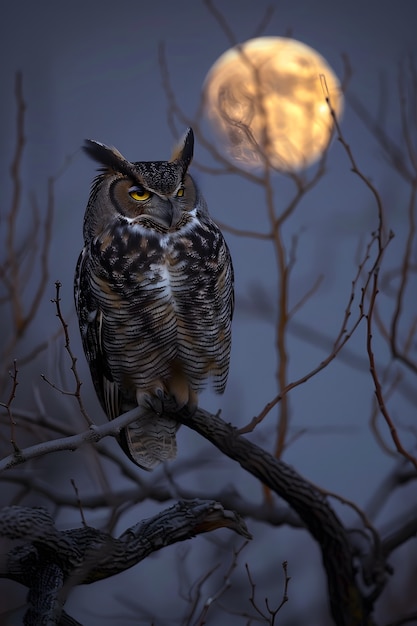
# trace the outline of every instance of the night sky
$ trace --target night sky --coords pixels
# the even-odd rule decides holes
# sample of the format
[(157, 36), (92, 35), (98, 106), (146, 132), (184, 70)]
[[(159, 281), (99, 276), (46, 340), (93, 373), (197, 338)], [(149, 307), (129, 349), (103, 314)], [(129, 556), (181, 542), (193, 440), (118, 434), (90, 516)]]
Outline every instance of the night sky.
[[(45, 205), (47, 178), (62, 171), (56, 183), (50, 286), (32, 332), (21, 349), (23, 354), (41, 336), (48, 337), (57, 322), (50, 302), (56, 278), (62, 282), (62, 299), (85, 382), (86, 404), (100, 422), (104, 418), (93, 392), (79, 338), (72, 298), (73, 271), (82, 243), (82, 220), (96, 166), (79, 150), (85, 137), (114, 145), (130, 160), (167, 160), (176, 140), (167, 123), (167, 105), (158, 60), (159, 46), (163, 42), (173, 90), (186, 117), (192, 119), (198, 107), (203, 81), (212, 64), (231, 44), (203, 1), (122, 1), (23, 2), (18, 0), (8, 5), (7, 16), (0, 21), (1, 79), (1, 184), (8, 200), (11, 189), (9, 170), (15, 139), (14, 75), (21, 70), (26, 102), (26, 149), (23, 176), (25, 198), (35, 192), (40, 206)], [(389, 135), (401, 144), (397, 86), (398, 68), (407, 55), (416, 53), (417, 6), (413, 0), (290, 1), (275, 2), (276, 6), (263, 34), (294, 37), (319, 51), (342, 80), (345, 54), (352, 70), (341, 129), (363, 171), (379, 189), (386, 205), (388, 223), (396, 235), (387, 255), (387, 268), (395, 264), (403, 248), (408, 227), (406, 219), (406, 194), (398, 177), (388, 167), (380, 149), (350, 104), (358, 99), (374, 118), (382, 120)], [(329, 152), (326, 176), (302, 202), (283, 230), (288, 242), (299, 237), (289, 297), (294, 305), (322, 273), (320, 289), (297, 314), (289, 336), (290, 380), (298, 378), (318, 364), (327, 355), (328, 348), (299, 333), (307, 326), (331, 341), (339, 329), (357, 265), (357, 250), (376, 226), (376, 206), (365, 186), (351, 172), (346, 153), (336, 140)], [(369, 429), (373, 390), (364, 353), (365, 329), (362, 325), (349, 344), (349, 352), (359, 359), (352, 364), (341, 358), (290, 396), (293, 436), (305, 430), (286, 450), (284, 459), (317, 484), (366, 506), (371, 492), (393, 466), (393, 461), (381, 451)], [(203, 407), (215, 411), (222, 406), (224, 419), (242, 427), (276, 394), (274, 327), (277, 278), (273, 248), (265, 241), (240, 238), (224, 230), (235, 265), (237, 300), (229, 386), (222, 399), (207, 391), (200, 400)], [(244, 555), (260, 578), (270, 558), (272, 534), (274, 563), (289, 560), (294, 594), (297, 599), (286, 615), (302, 616), (308, 607), (316, 606), (324, 585), (315, 547), (307, 564), (299, 552), (312, 544), (304, 534), (268, 529), (257, 523), (250, 524), (255, 540)], [(214, 164), (209, 154), (196, 143), (194, 172), (214, 218), (233, 227), (266, 232), (268, 226), (264, 198), (259, 188), (237, 176), (211, 175), (197, 166)], [(238, 42), (251, 38), (269, 5), (266, 1), (216, 1)], [(262, 496), (257, 483), (226, 462), (200, 469), (194, 483), (202, 490), (232, 483), (258, 502)], [(143, 563), (137, 576), (151, 599), (153, 576), (157, 581), (165, 569), (174, 566), (175, 550)], [(178, 436), (180, 457), (195, 457), (199, 449), (208, 458), (218, 458), (207, 444), (182, 428)], [(87, 605), (97, 606), (105, 587), (100, 585), (74, 593), (73, 614), (81, 619)], [(293, 192), (289, 179), (277, 175), (273, 181), (277, 211), (286, 206)], [(277, 413), (271, 415), (257, 440), (268, 448), (273, 439)], [(409, 424), (412, 415), (411, 402), (399, 396), (393, 413)], [(55, 353), (38, 366), (50, 373), (56, 371)], [(386, 522), (404, 503), (400, 496), (384, 513)], [(124, 574), (124, 593), (135, 593), (136, 581)], [(177, 587), (167, 582), (162, 587), (174, 606)], [(109, 596), (101, 603), (117, 615), (121, 608)], [(68, 465), (60, 477), (66, 489), (74, 470)], [(387, 349), (382, 342), (377, 355), (385, 364)], [(152, 504), (141, 506), (140, 517), (155, 510)], [(90, 523), (100, 525), (100, 513), (90, 512)], [(31, 385), (28, 381), (21, 393), (31, 396)], [(211, 552), (208, 541), (201, 548), (203, 554)], [(88, 624), (107, 623), (87, 617)], [(177, 121), (179, 136), (186, 129)], [(185, 484), (193, 484), (193, 476), (186, 477)], [(61, 523), (79, 523), (75, 517)]]

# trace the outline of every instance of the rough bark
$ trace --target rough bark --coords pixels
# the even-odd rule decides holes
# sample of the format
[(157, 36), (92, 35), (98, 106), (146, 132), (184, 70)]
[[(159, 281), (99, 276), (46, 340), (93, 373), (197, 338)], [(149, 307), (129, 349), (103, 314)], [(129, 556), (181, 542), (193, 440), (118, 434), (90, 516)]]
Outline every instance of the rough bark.
[(0, 561), (0, 577), (9, 578), (29, 587), (28, 608), (25, 618), (25, 626), (34, 626), (77, 623), (62, 611), (68, 592), (74, 585), (91, 583), (115, 575), (132, 567), (144, 559), (151, 553), (171, 544), (188, 539), (196, 535), (224, 527), (229, 528), (249, 539), (250, 535), (243, 520), (234, 512), (226, 510), (218, 502), (195, 500), (181, 501), (155, 516), (141, 521), (128, 529), (118, 538), (94, 528), (85, 527), (63, 531), (57, 529), (46, 509), (12, 506), (0, 509), (0, 536), (19, 541), (19, 545), (10, 549), (6, 557)]
[(301, 518), (309, 532), (319, 544), (327, 579), (330, 608), (336, 626), (373, 626), (374, 622), (371, 617), (372, 605), (362, 594), (356, 579), (351, 546), (345, 528), (330, 506), (325, 496), (307, 480), (301, 476), (291, 467), (239, 434), (236, 428), (226, 423), (217, 415), (210, 414), (202, 409), (198, 409), (194, 415), (181, 414), (177, 419), (213, 443), (221, 452), (239, 463), (241, 467), (260, 480), (286, 501)]

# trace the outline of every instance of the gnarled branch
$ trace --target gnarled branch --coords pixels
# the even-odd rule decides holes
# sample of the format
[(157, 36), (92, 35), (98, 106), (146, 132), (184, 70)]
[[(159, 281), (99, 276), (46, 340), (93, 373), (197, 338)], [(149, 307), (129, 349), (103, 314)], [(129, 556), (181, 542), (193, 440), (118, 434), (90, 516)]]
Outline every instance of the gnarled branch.
[[(183, 413), (176, 417), (180, 421), (210, 441), (224, 454), (238, 462), (243, 468), (261, 481), (285, 500), (299, 516), (312, 536), (319, 544), (327, 577), (331, 612), (336, 626), (373, 626), (371, 614), (373, 602), (364, 597), (356, 581), (352, 550), (346, 530), (321, 492), (284, 462), (275, 458), (269, 453), (240, 435), (232, 425), (226, 423), (217, 415), (210, 414), (199, 408), (193, 416)], [(377, 594), (374, 590), (370, 596), (374, 600)]]
[(134, 566), (152, 553), (164, 547), (222, 527), (229, 528), (247, 538), (251, 537), (242, 518), (234, 512), (225, 509), (218, 502), (195, 499), (190, 501), (182, 500), (151, 518), (143, 520), (128, 529), (118, 538), (95, 528), (85, 527), (62, 531), (57, 530), (53, 520), (45, 509), (11, 506), (0, 510), (0, 536), (24, 542), (11, 550), (0, 561), (0, 577), (9, 578), (29, 587), (29, 606), (25, 619), (25, 625), (37, 626), (41, 624), (61, 624), (62, 609), (69, 591), (75, 585), (92, 583), (118, 574)]

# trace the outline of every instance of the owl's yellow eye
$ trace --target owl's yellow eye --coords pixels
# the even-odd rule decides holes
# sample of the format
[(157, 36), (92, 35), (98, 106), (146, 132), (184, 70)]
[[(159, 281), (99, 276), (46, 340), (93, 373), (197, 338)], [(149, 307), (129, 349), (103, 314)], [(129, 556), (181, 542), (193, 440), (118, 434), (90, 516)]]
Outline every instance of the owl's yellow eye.
[(133, 186), (128, 190), (129, 194), (134, 200), (143, 202), (149, 199), (151, 195), (151, 193), (140, 186)]
[(180, 188), (177, 193), (177, 197), (183, 197), (184, 195), (184, 188)]

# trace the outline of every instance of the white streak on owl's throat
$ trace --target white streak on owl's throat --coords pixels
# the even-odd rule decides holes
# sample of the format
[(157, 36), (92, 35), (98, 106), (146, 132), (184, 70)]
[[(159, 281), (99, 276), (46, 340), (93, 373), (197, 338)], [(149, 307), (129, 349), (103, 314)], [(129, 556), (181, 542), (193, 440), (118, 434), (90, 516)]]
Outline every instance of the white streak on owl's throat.
[(173, 293), (172, 292), (171, 277), (168, 269), (166, 265), (160, 265), (152, 267), (151, 264), (151, 271), (157, 272), (160, 277), (159, 287), (163, 286), (163, 291), (164, 295), (168, 300), (172, 300)]
[(140, 218), (131, 218), (124, 215), (123, 220), (128, 224), (132, 231), (146, 238), (157, 237), (159, 245), (163, 248), (169, 247), (173, 236), (184, 235), (190, 233), (193, 229), (199, 225), (199, 219), (197, 216), (197, 209), (195, 206), (191, 211), (187, 212), (188, 220), (180, 229), (171, 231), (164, 234), (154, 231), (147, 226), (145, 226), (140, 222)]
[[(132, 231), (147, 239), (156, 239), (159, 247), (162, 251), (165, 262), (150, 263), (148, 270), (152, 275), (159, 275), (158, 288), (162, 288), (161, 299), (166, 301), (170, 301), (175, 310), (178, 284), (179, 281), (178, 272), (179, 265), (174, 272), (168, 259), (169, 258), (175, 257), (175, 245), (179, 236), (183, 236), (192, 232), (200, 224), (200, 220), (197, 214), (197, 206), (187, 213), (188, 220), (181, 228), (164, 234), (154, 231), (148, 226), (141, 224), (138, 218), (124, 218)], [(152, 291), (155, 286), (151, 283), (141, 288), (147, 291)]]

